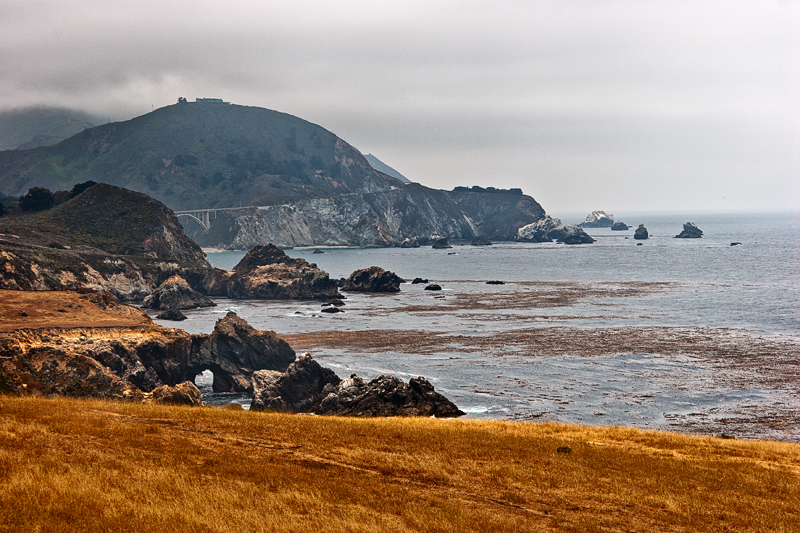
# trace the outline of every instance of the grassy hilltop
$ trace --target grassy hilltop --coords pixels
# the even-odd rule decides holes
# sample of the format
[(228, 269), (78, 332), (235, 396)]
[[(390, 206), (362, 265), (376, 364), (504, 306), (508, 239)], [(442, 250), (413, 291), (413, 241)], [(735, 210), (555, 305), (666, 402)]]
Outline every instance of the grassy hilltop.
[(0, 531), (223, 532), (312, 531), (800, 531), (800, 445), (702, 438), (630, 429), (487, 421), (418, 419), (356, 419), (246, 412), (209, 408), (187, 408), (61, 399), (0, 397)]

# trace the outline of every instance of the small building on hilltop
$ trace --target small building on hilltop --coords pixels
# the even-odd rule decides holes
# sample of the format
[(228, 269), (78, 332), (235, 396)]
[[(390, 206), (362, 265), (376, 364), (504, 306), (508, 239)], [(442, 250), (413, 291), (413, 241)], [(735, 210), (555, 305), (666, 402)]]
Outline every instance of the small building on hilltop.
[(230, 102), (226, 102), (222, 100), (224, 99), (218, 98), (207, 98), (203, 97), (205, 98), (196, 98), (196, 103), (213, 103), (230, 104)]

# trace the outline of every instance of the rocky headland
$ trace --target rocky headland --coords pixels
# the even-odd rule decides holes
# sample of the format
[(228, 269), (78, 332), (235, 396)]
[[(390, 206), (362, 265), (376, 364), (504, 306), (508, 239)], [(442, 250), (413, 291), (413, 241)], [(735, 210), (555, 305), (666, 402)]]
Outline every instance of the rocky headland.
[(435, 235), (468, 241), (478, 236), (494, 240), (512, 240), (518, 228), (544, 216), (542, 206), (519, 189), (503, 190), (490, 187), (458, 187), (450, 191), (432, 189), (416, 183), (406, 183), (375, 169), (359, 151), (328, 130), (294, 116), (266, 109), (236, 105), (209, 105), (186, 102), (162, 108), (131, 120), (87, 129), (55, 145), (0, 153), (0, 192), (17, 197), (36, 185), (54, 190), (71, 188), (75, 183), (94, 180), (145, 193), (175, 210), (197, 210), (180, 216), (189, 236), (204, 247), (245, 250), (269, 241), (283, 248), (291, 246), (398, 246), (406, 240), (429, 245)]
[(275, 246), (265, 245), (255, 248), (231, 272), (211, 267), (202, 251), (184, 232), (174, 213), (163, 204), (142, 194), (105, 184), (96, 184), (70, 200), (52, 209), (26, 214), (0, 217), (0, 288), (23, 290), (53, 290), (79, 287), (108, 291), (122, 301), (139, 302), (152, 309), (184, 309), (213, 305), (209, 297), (292, 299), (323, 299), (338, 296), (337, 288), (325, 272), (301, 259), (292, 259)]

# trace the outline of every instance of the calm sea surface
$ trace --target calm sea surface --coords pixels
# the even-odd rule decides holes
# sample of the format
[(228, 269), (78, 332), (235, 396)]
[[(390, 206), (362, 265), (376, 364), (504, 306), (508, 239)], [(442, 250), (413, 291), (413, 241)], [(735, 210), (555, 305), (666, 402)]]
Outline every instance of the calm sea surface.
[[(319, 302), (294, 302), (217, 300), (218, 307), (187, 312), (188, 321), (162, 324), (198, 333), (210, 333), (216, 320), (232, 309), (258, 329), (274, 329), (279, 335), (321, 331), (421, 331), (469, 335), (489, 339), (500, 333), (534, 327), (622, 328), (677, 326), (743, 329), (754, 335), (800, 339), (800, 214), (688, 215), (673, 216), (637, 214), (620, 217), (634, 228), (621, 232), (604, 229), (586, 230), (598, 241), (591, 245), (496, 243), (490, 247), (454, 246), (451, 250), (397, 249), (322, 248), (323, 254), (313, 254), (311, 249), (287, 250), (290, 256), (307, 258), (335, 278), (346, 277), (355, 270), (376, 264), (409, 280), (419, 276), (442, 285), (445, 290), (434, 295), (419, 285), (404, 284), (399, 295), (348, 294), (344, 314), (321, 314)], [(714, 366), (687, 356), (626, 353), (603, 357), (523, 356), (510, 347), (505, 354), (462, 352), (451, 347), (440, 352), (414, 353), (386, 350), (371, 354), (350, 348), (315, 350), (313, 356), (344, 378), (354, 372), (367, 380), (387, 372), (406, 379), (423, 375), (474, 418), (535, 419), (714, 432), (719, 422), (770, 409), (785, 417), (800, 414), (799, 384), (753, 387), (745, 375), (740, 386), (716, 383)], [(529, 282), (554, 282), (571, 282), (573, 287), (609, 289), (593, 296), (546, 308), (518, 308), (475, 312), (450, 306), (454, 297), (467, 295), (488, 299), (513, 291), (531, 290)], [(798, 431), (751, 427), (743, 423), (740, 435), (800, 440)], [(637, 282), (664, 282), (664, 289), (615, 298), (614, 292)], [(245, 252), (208, 253), (211, 264), (230, 270)], [(705, 231), (703, 239), (673, 239), (688, 219)], [(633, 241), (633, 229), (644, 222), (652, 238), (646, 241)], [(247, 403), (243, 397), (209, 395), (210, 402), (236, 401)], [(486, 280), (503, 280), (506, 286), (486, 286)], [(210, 377), (198, 378), (201, 388), (209, 386)]]

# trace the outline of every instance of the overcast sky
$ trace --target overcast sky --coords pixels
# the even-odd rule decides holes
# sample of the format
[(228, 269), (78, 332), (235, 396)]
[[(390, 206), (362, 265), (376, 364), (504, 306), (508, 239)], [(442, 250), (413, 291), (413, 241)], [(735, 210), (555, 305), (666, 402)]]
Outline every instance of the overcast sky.
[(679, 210), (733, 210), (800, 209), (800, 4), (797, 0), (703, 1), (497, 1), (298, 1), (158, 2), (0, 0), (0, 109), (42, 104), (68, 106), (123, 120), (175, 102), (178, 97), (221, 97), (232, 102), (285, 111), (326, 127), (365, 153), (372, 153), (414, 181), (438, 188), (468, 185), (519, 187), (539, 200), (548, 212)]

